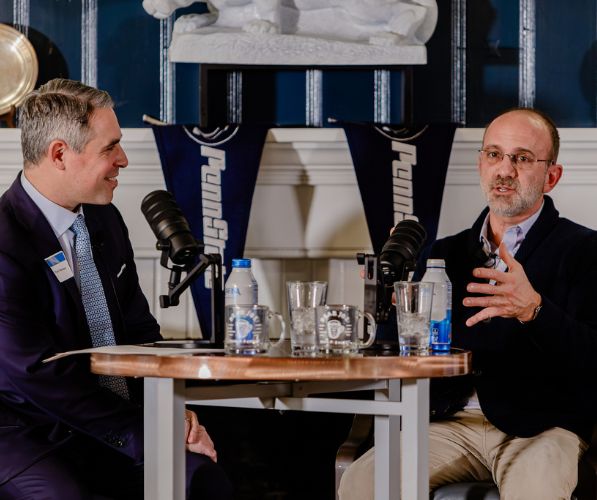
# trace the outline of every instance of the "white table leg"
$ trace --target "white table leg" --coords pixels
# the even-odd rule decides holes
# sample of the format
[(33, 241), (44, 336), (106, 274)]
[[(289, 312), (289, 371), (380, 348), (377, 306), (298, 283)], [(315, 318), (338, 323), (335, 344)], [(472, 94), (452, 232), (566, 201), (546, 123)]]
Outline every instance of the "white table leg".
[[(375, 476), (374, 481), (375, 491), (374, 500), (398, 500), (400, 496), (400, 416), (376, 415), (374, 420), (375, 424)], [(387, 392), (383, 390), (375, 391), (375, 400), (400, 401), (400, 380), (389, 380)]]
[(404, 379), (402, 383), (402, 400), (404, 404), (404, 413), (402, 423), (402, 479), (402, 500), (427, 500), (429, 496), (429, 472), (428, 467), (429, 455), (429, 379)]
[(145, 445), (144, 490), (144, 499), (155, 500), (185, 500), (185, 462), (184, 439), (184, 408), (185, 404), (184, 385), (184, 380), (146, 377), (144, 384), (144, 441)]

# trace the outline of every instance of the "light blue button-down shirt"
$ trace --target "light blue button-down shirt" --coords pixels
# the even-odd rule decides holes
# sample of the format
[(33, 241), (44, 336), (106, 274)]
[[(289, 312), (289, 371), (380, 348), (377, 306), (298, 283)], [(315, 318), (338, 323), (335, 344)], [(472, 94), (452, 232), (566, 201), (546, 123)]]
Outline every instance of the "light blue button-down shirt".
[(37, 190), (26, 177), (24, 171), (21, 176), (21, 183), (24, 190), (38, 207), (49, 223), (60, 244), (65, 256), (78, 284), (78, 272), (76, 264), (74, 260), (74, 234), (70, 229), (76, 218), (79, 213), (83, 213), (81, 205), (77, 212), (73, 212), (55, 203), (48, 199)]
[[(503, 236), (502, 241), (511, 255), (515, 255), (527, 234), (540, 215), (544, 205), (542, 202), (540, 209), (530, 217), (516, 225), (507, 228)], [(485, 253), (494, 261), (493, 268), (502, 271), (507, 271), (507, 264), (498, 256), (498, 246), (488, 239), (488, 233), (489, 215), (488, 213), (481, 228), (480, 239)], [(480, 409), (477, 393), (475, 391), (464, 408), (467, 410), (476, 409)], [(495, 284), (495, 281), (491, 279), (490, 284)]]
[[(539, 217), (545, 203), (542, 203), (540, 209), (530, 217), (516, 225), (507, 228), (503, 236), (502, 241), (511, 255), (515, 255), (530, 229)], [(498, 246), (488, 239), (489, 212), (488, 212), (481, 229), (480, 236), (480, 240), (483, 246), (485, 252), (494, 262), (493, 268), (502, 271), (507, 271), (507, 266), (503, 260), (498, 256)]]

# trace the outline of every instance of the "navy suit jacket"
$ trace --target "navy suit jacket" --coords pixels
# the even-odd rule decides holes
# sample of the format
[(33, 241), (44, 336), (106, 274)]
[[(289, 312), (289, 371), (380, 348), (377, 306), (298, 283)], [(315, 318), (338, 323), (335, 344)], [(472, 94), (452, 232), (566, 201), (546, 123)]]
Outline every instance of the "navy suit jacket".
[[(434, 243), (429, 257), (445, 259), (447, 273), (453, 285), (453, 346), (472, 350), (473, 375), (469, 377), (437, 380), (432, 385), (432, 412), (439, 416), (459, 410), (475, 388), (484, 415), (497, 427), (508, 434), (525, 437), (532, 436), (552, 427), (563, 427), (589, 440), (592, 425), (597, 419), (597, 232), (560, 217), (551, 199), (546, 196), (543, 210), (515, 255), (535, 290), (541, 294), (543, 307), (534, 321), (524, 324), (512, 318), (495, 318), (468, 328), (464, 322), (479, 310), (462, 306), (462, 300), (467, 296), (466, 285), (473, 280), (472, 269), (482, 267), (486, 259), (479, 242), (480, 229), (487, 213), (487, 208), (479, 217), (472, 228)], [(416, 273), (422, 276), (424, 266)]]
[[(41, 361), (59, 352), (91, 347), (90, 336), (79, 291), (73, 277), (60, 283), (44, 259), (62, 249), (44, 215), (22, 188), (20, 175), (0, 199), (0, 484), (8, 480), (79, 433), (103, 442), (132, 458), (137, 464), (143, 461), (143, 430), (142, 409), (139, 402), (124, 400), (98, 384), (97, 377), (90, 372), (88, 356), (72, 356), (46, 364)], [(149, 310), (147, 302), (140, 288), (127, 230), (118, 210), (112, 204), (104, 206), (84, 205), (84, 212), (93, 247), (94, 259), (100, 275), (111, 314), (117, 344), (137, 344), (160, 339), (159, 327)], [(128, 381), (132, 395), (139, 392), (133, 381)]]

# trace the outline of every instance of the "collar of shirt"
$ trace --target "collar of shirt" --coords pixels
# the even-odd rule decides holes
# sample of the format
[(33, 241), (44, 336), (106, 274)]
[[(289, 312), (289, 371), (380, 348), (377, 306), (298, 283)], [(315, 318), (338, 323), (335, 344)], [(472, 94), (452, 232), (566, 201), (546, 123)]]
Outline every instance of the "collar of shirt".
[[(515, 255), (530, 229), (536, 221), (541, 213), (544, 203), (542, 203), (540, 209), (531, 216), (518, 224), (507, 228), (503, 236), (502, 241), (511, 255)], [(494, 260), (493, 268), (505, 271), (507, 267), (497, 254), (498, 246), (488, 239), (488, 235), (489, 213), (488, 213), (481, 228), (480, 236), (480, 240), (483, 246), (485, 253)]]
[(78, 215), (83, 213), (83, 208), (81, 204), (77, 212), (73, 212), (55, 203), (48, 199), (37, 190), (26, 177), (23, 171), (21, 178), (21, 184), (24, 190), (40, 210), (47, 220), (58, 240), (69, 264), (75, 275), (75, 279), (78, 281), (78, 274), (76, 264), (73, 259), (74, 233), (69, 230)]
[(82, 206), (80, 206), (77, 212), (73, 212), (53, 202), (40, 193), (31, 183), (23, 173), (21, 176), (21, 183), (24, 190), (38, 207), (45, 217), (52, 228), (57, 238), (60, 239), (64, 234), (71, 227), (79, 213), (82, 213)]

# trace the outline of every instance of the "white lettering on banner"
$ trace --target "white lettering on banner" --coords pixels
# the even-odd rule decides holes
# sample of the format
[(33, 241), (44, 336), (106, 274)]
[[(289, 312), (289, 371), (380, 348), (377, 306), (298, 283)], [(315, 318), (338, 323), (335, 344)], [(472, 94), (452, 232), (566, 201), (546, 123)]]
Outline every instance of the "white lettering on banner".
[(416, 146), (397, 141), (392, 141), (392, 150), (397, 153), (398, 159), (392, 160), (393, 198), (394, 225), (405, 219), (409, 219), (418, 221), (418, 217), (414, 215), (413, 194), (412, 168), (416, 163)]
[[(227, 221), (222, 218), (222, 209), (221, 172), (226, 169), (225, 152), (202, 144), (201, 149), (201, 156), (208, 158), (208, 165), (201, 165), (201, 182), (204, 246), (204, 253), (218, 253), (224, 257), (224, 251), (228, 237), (228, 228)], [(211, 268), (207, 268), (204, 276), (206, 288), (211, 289), (212, 283)], [(224, 265), (221, 273), (226, 274)]]

